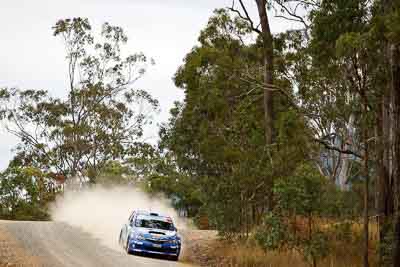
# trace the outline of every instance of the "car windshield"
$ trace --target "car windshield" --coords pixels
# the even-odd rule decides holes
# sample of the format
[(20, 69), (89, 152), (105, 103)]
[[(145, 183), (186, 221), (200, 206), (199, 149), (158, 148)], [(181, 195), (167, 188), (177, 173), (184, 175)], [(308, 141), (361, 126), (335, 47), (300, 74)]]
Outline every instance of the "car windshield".
[(137, 219), (135, 222), (135, 226), (138, 227), (148, 228), (155, 229), (159, 229), (163, 230), (174, 231), (175, 229), (173, 224), (169, 222), (159, 220), (151, 219)]

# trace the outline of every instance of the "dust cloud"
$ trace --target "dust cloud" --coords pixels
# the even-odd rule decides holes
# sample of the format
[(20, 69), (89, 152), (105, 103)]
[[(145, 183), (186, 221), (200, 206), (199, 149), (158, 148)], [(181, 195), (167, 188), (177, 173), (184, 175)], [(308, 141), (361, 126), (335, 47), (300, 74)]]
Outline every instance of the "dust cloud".
[(171, 216), (179, 229), (186, 229), (191, 228), (186, 220), (180, 218), (167, 199), (160, 196), (152, 197), (136, 188), (130, 187), (117, 187), (109, 188), (97, 186), (91, 188), (78, 191), (66, 191), (62, 197), (59, 197), (51, 208), (52, 217), (54, 221), (64, 222), (73, 226), (79, 227), (84, 231), (89, 233), (100, 240), (105, 245), (113, 249), (120, 249), (118, 243), (118, 239), (121, 227), (127, 220), (133, 210), (144, 210), (156, 212)]

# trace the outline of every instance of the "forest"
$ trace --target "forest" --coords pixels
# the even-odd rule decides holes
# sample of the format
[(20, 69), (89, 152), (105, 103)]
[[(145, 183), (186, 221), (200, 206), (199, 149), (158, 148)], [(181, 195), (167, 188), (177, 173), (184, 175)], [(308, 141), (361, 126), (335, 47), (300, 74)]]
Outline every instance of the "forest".
[[(239, 243), (271, 253), (295, 252), (310, 266), (400, 266), (400, 2), (395, 0), (233, 0), (229, 7), (217, 7), (173, 77), (175, 85), (184, 92), (184, 101), (174, 103), (169, 120), (160, 126), (157, 145), (142, 141), (144, 129), (159, 109), (159, 103), (147, 91), (135, 89), (135, 83), (154, 62), (142, 53), (127, 55), (122, 52), (129, 42), (123, 28), (107, 23), (103, 24), (99, 35), (95, 35), (87, 18), (60, 19), (53, 27), (54, 36), (64, 42), (69, 76), (66, 97), (53, 97), (48, 91), (13, 88), (0, 88), (0, 117), (3, 127), (19, 139), (14, 157), (0, 176), (0, 219), (49, 220), (48, 205), (64, 190), (97, 184), (108, 186), (119, 184), (135, 185), (152, 194), (161, 193), (169, 198), (181, 215), (192, 219), (198, 228), (217, 230), (221, 239)], [(276, 34), (271, 27), (271, 17), (294, 23), (299, 27)]]

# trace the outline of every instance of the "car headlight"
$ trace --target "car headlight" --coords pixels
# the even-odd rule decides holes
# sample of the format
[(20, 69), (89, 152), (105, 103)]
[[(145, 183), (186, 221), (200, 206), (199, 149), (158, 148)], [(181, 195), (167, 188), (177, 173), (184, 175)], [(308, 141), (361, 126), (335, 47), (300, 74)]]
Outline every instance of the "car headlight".
[(139, 233), (131, 233), (131, 238), (134, 239), (139, 240), (143, 240), (145, 239), (143, 234)]
[(176, 245), (180, 245), (181, 243), (181, 242), (180, 238), (177, 237), (170, 240), (170, 242), (171, 244)]
[(136, 239), (139, 240), (144, 240), (145, 239), (143, 234), (139, 233), (136, 235)]

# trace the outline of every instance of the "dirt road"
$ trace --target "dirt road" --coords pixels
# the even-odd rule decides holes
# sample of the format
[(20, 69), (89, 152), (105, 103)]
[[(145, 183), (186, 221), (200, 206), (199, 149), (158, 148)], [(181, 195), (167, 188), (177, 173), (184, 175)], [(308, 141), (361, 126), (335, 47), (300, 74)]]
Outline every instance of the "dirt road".
[(132, 266), (159, 267), (163, 266), (178, 267), (185, 267), (191, 266), (180, 262), (175, 262), (166, 260), (144, 257), (128, 255), (121, 249), (113, 249), (102, 244), (99, 240), (77, 228), (61, 222), (30, 222), (0, 221), (0, 266), (31, 266), (56, 267), (60, 266), (71, 267), (85, 267)]

